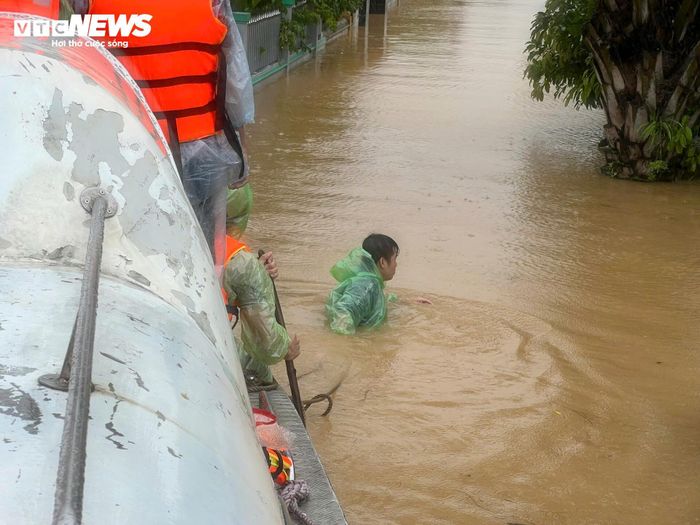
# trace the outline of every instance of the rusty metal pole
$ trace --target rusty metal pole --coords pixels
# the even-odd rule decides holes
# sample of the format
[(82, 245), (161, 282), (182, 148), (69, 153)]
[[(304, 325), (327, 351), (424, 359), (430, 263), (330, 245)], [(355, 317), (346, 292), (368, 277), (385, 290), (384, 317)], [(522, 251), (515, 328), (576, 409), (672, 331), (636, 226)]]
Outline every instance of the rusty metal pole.
[[(304, 408), (300, 392), (296, 370), (293, 361), (289, 360), (285, 360), (286, 369), (290, 388), (292, 401), (298, 414), (302, 422), (306, 427)], [(274, 281), (272, 282), (275, 300), (275, 316), (278, 323), (287, 329), (278, 295)], [(262, 256), (265, 253), (264, 250), (259, 250), (258, 257)]]
[(82, 523), (83, 490), (85, 473), (86, 451), (90, 398), (92, 385), (91, 380), (100, 267), (102, 256), (105, 218), (113, 216), (116, 212), (116, 204), (113, 198), (102, 189), (88, 188), (81, 193), (80, 200), (81, 204), (91, 215), (89, 237), (87, 246), (78, 313), (75, 322), (67, 400), (57, 476), (52, 525), (76, 525)]

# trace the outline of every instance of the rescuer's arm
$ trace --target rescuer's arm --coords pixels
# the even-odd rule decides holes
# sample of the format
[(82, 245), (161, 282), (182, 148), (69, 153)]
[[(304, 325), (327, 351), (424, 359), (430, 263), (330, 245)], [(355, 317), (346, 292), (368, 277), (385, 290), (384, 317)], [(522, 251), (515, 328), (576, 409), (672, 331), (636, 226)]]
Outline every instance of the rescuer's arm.
[(249, 169), (247, 143), (245, 126), (254, 122), (255, 111), (252, 79), (248, 64), (246, 50), (234, 19), (233, 14), (229, 0), (212, 0), (213, 12), (228, 29), (222, 45), (222, 50), (226, 66), (225, 109), (228, 119), (238, 134), (244, 158), (245, 173), (241, 176), (246, 179)]
[(226, 62), (226, 82), (225, 105), (227, 114), (231, 123), (239, 132), (242, 144), (245, 148), (245, 135), (244, 126), (253, 122), (255, 114), (253, 88), (252, 81), (245, 48), (233, 16), (231, 6), (228, 0), (213, 0), (213, 9), (220, 21), (226, 25), (227, 33), (222, 45), (222, 49)]
[[(235, 295), (239, 306), (241, 322), (241, 339), (244, 351), (262, 363), (268, 365), (276, 363), (286, 357), (292, 341), (286, 329), (275, 320), (275, 301), (272, 283), (263, 266), (254, 255), (248, 252), (238, 252), (226, 267), (224, 273), (224, 286), (229, 295)], [(298, 340), (296, 346), (298, 351)]]

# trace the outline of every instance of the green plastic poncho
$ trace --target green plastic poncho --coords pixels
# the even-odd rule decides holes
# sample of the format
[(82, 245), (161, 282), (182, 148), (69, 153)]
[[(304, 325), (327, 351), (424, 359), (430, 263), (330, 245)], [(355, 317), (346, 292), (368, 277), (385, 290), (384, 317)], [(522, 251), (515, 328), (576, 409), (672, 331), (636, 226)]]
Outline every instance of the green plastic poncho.
[(368, 252), (361, 248), (356, 248), (334, 266), (331, 270), (331, 274), (339, 283), (329, 296), (326, 306), (326, 310), (332, 331), (342, 334), (353, 334), (358, 326), (365, 326), (371, 328), (378, 326), (385, 320), (387, 311), (386, 300), (384, 293), (384, 281), (377, 266)]
[(240, 240), (243, 233), (245, 232), (252, 209), (253, 203), (253, 193), (249, 183), (247, 182), (243, 186), (233, 189), (228, 189), (227, 194), (226, 219), (226, 229), (228, 234)]
[(253, 374), (263, 383), (270, 383), (274, 380), (269, 366), (282, 360), (287, 354), (290, 338), (285, 328), (275, 321), (275, 300), (272, 282), (262, 265), (252, 253), (245, 251), (239, 251), (224, 268), (223, 285), (229, 297), (229, 302), (238, 306), (240, 313), (241, 333), (240, 342), (237, 346), (240, 360), (246, 375)]

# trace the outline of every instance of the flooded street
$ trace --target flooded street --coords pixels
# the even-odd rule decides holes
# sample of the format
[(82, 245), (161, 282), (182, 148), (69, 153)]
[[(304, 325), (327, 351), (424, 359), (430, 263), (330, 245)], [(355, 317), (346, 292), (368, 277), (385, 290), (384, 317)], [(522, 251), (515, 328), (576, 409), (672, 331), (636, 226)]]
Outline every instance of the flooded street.
[[(288, 326), (302, 338), (302, 354), (297, 363), (303, 397), (309, 398), (342, 382), (328, 418), (316, 404), (307, 414), (310, 432), (351, 524), (700, 524), (700, 184), (642, 184), (605, 179), (596, 169), (604, 162), (595, 147), (602, 134), (603, 113), (565, 108), (559, 101), (532, 102), (523, 73), (530, 22), (544, 1), (401, 0), (387, 17), (372, 15), (368, 28), (335, 40), (317, 57), (256, 92), (257, 122), (250, 131), (255, 206), (249, 230), (251, 245), (274, 250), (281, 267), (280, 292)], [(399, 294), (384, 328), (352, 337), (333, 335), (325, 325), (324, 301), (333, 284), (329, 268), (372, 231), (391, 235), (401, 247), (397, 274), (386, 290)], [(416, 296), (429, 297), (433, 306), (414, 304)]]

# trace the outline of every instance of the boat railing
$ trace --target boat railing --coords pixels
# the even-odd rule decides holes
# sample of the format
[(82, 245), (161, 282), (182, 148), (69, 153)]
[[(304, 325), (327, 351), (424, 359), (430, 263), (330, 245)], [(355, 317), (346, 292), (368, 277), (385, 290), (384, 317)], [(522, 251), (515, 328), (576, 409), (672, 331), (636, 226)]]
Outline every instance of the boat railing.
[(39, 383), (48, 387), (68, 392), (57, 474), (54, 502), (53, 525), (80, 524), (82, 519), (83, 491), (85, 471), (86, 449), (90, 399), (92, 388), (92, 369), (100, 269), (102, 257), (105, 219), (116, 215), (117, 207), (115, 199), (102, 188), (93, 187), (84, 189), (80, 196), (80, 203), (91, 216), (78, 311), (61, 372), (57, 374), (48, 374), (40, 377)]

